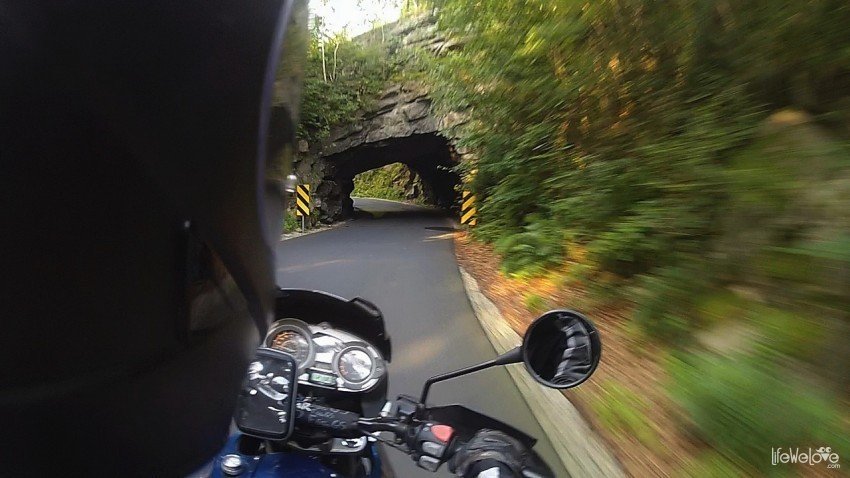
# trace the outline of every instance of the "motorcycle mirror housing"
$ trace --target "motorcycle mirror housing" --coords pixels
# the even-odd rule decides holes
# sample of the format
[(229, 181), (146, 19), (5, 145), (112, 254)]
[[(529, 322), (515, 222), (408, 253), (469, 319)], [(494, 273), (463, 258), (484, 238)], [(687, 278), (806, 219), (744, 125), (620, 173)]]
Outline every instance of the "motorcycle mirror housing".
[(551, 388), (564, 389), (574, 387), (586, 381), (596, 369), (601, 357), (601, 341), (597, 329), (589, 319), (580, 313), (570, 310), (553, 310), (536, 319), (526, 331), (521, 348), (521, 356), (527, 370), (539, 383)]
[(286, 193), (293, 194), (295, 193), (298, 182), (298, 177), (293, 174), (289, 174), (283, 181), (283, 188)]
[(465, 375), (496, 366), (524, 362), (526, 368), (535, 380), (550, 388), (564, 389), (576, 386), (584, 382), (597, 368), (601, 355), (601, 341), (598, 331), (591, 321), (580, 313), (570, 310), (553, 310), (536, 319), (528, 328), (521, 345), (489, 361), (451, 372), (431, 377), (424, 384), (419, 403), (426, 404), (429, 391), (433, 384)]

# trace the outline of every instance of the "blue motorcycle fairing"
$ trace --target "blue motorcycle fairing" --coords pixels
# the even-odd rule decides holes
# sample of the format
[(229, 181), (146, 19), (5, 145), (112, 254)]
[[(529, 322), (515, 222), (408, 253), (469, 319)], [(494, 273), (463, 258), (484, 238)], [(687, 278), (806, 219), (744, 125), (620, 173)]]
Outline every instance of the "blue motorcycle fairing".
[[(236, 454), (242, 456), (244, 469), (239, 477), (264, 478), (339, 478), (339, 474), (322, 465), (316, 458), (294, 453), (273, 453), (254, 456), (240, 454), (237, 450), (237, 444), (240, 434), (231, 435), (222, 451), (215, 458), (210, 476), (212, 478), (229, 478), (221, 471), (221, 462), (224, 456), (231, 454)], [(381, 473), (381, 460), (374, 443), (369, 444), (373, 466), (369, 476), (363, 478), (379, 478)]]
[(253, 456), (240, 454), (237, 450), (237, 443), (241, 434), (235, 434), (229, 438), (227, 444), (214, 461), (210, 478), (229, 478), (221, 471), (221, 462), (224, 456), (230, 454), (236, 454), (242, 456), (244, 469), (239, 477), (264, 478), (335, 478), (339, 475), (325, 467), (315, 458), (303, 455), (291, 453), (275, 453)]

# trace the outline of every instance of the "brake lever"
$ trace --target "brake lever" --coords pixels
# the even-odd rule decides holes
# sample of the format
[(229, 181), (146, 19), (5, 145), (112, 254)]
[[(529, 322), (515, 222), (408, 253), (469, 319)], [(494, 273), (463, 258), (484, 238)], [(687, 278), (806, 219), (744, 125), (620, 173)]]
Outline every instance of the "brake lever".
[(408, 426), (395, 419), (384, 417), (375, 417), (373, 418), (361, 418), (356, 422), (359, 429), (367, 433), (384, 432), (390, 432), (395, 434), (397, 438), (406, 437)]

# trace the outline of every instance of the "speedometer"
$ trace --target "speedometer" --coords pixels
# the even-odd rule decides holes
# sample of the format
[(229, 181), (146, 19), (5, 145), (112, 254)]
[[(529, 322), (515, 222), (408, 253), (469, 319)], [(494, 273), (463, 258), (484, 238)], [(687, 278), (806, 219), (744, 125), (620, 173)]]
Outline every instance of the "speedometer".
[(358, 347), (352, 347), (342, 353), (339, 357), (337, 365), (338, 372), (343, 379), (347, 381), (355, 384), (364, 382), (371, 377), (374, 367), (374, 362), (370, 355), (364, 350)]

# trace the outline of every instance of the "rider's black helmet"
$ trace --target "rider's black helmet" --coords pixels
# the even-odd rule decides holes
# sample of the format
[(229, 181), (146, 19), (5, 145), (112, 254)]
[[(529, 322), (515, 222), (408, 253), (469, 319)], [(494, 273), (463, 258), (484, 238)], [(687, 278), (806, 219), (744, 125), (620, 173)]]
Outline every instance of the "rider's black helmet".
[(283, 196), (281, 186), (292, 151), (302, 53), (306, 48), (306, 4), (289, 0), (150, 0), (133, 2), (109, 0), (29, 0), (3, 3), (0, 12), (0, 169), (2, 272), (0, 351), (0, 475), (37, 476), (55, 470), (65, 475), (180, 476), (202, 465), (224, 442), (244, 367), (271, 317), (275, 284), (274, 251), (280, 231)]

